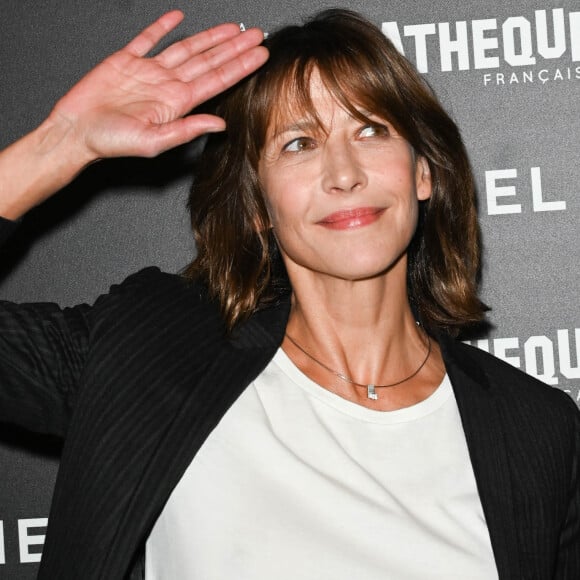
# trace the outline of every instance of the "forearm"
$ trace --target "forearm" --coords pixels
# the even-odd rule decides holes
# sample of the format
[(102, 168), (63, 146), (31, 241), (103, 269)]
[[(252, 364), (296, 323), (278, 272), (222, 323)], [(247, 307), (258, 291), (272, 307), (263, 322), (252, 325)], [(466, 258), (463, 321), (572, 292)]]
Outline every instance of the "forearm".
[(73, 125), (50, 117), (35, 130), (11, 145), (0, 153), (0, 216), (15, 220), (68, 184), (88, 165), (95, 160), (87, 148), (82, 146), (74, 132)]

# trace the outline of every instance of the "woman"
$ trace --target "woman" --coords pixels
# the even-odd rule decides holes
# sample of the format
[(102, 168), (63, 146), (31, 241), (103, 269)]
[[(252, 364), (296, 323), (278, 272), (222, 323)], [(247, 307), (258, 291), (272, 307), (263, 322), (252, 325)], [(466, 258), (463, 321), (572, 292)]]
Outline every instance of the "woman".
[[(198, 255), (183, 278), (144, 269), (89, 306), (62, 310), (52, 305), (3, 305), (1, 348), (2, 419), (66, 437), (40, 574), (40, 578), (347, 578), (576, 578), (580, 572), (579, 413), (571, 400), (496, 359), (451, 339), (459, 330), (482, 319), (484, 307), (475, 294), (479, 252), (471, 175), (458, 131), (415, 72), (375, 27), (351, 12), (329, 10), (300, 27), (284, 28), (266, 41), (271, 59), (260, 69), (267, 56), (258, 31), (237, 34), (229, 25), (176, 44), (152, 59), (142, 58), (181, 17), (170, 12), (89, 75), (58, 104), (46, 125), (2, 153), (3, 216), (14, 219), (62, 185), (93, 159), (126, 154), (152, 155), (204, 132), (227, 131), (210, 137), (199, 166), (190, 202)], [(181, 118), (190, 108), (253, 72), (218, 101), (213, 114)], [(115, 72), (136, 71), (119, 91)], [(153, 78), (162, 88), (142, 96)], [(109, 91), (95, 91), (104, 78), (110, 82)]]

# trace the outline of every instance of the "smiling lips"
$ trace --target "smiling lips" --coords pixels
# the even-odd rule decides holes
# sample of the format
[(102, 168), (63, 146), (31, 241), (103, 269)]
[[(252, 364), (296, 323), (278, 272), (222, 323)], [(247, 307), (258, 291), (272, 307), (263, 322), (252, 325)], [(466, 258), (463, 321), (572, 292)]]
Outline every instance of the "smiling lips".
[(341, 210), (328, 215), (316, 223), (330, 229), (341, 230), (353, 229), (366, 226), (376, 221), (384, 211), (384, 208), (374, 207), (363, 207), (349, 210)]

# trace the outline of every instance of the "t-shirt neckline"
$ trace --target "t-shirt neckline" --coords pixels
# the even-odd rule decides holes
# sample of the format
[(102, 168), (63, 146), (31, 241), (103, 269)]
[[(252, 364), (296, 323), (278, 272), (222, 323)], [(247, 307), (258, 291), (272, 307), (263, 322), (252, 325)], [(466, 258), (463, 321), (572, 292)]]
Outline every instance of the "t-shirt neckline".
[(402, 423), (417, 420), (438, 410), (452, 396), (453, 390), (447, 373), (438, 387), (425, 399), (411, 406), (391, 411), (382, 411), (371, 409), (345, 399), (339, 395), (317, 384), (300, 370), (280, 347), (277, 351), (272, 361), (287, 377), (307, 394), (342, 413), (361, 420), (376, 423)]

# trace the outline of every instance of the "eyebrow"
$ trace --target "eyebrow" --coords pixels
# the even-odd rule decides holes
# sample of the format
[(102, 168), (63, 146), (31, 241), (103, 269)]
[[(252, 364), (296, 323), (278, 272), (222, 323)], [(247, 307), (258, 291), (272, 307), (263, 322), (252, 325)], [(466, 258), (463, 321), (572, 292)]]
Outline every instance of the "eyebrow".
[(306, 119), (305, 119), (287, 124), (281, 127), (272, 135), (272, 139), (278, 138), (282, 135), (289, 132), (299, 132), (318, 127), (319, 124), (313, 119)]
[[(306, 117), (306, 118), (283, 125), (272, 135), (271, 139), (274, 140), (278, 138), (282, 135), (289, 132), (299, 132), (306, 131), (314, 127), (319, 128), (321, 127), (314, 117), (310, 119)], [(378, 118), (382, 119), (383, 117), (364, 109), (357, 109), (357, 110), (362, 116), (370, 121), (374, 118)]]

